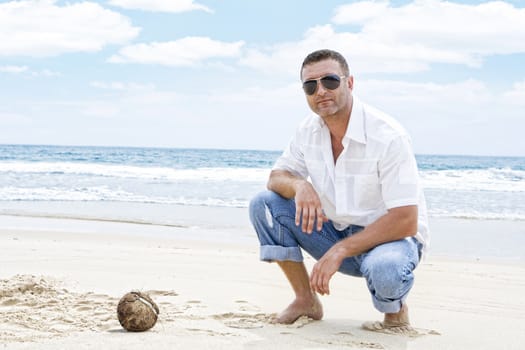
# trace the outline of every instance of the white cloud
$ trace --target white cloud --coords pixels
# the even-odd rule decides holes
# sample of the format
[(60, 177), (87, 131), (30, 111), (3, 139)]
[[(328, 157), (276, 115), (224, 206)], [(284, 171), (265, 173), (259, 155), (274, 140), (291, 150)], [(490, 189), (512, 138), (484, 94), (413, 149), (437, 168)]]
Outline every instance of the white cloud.
[[(499, 154), (516, 155), (521, 154), (525, 142), (520, 132), (525, 129), (525, 116), (523, 112), (523, 105), (509, 103), (508, 93), (497, 93), (485, 82), (474, 80), (466, 80), (443, 84), (431, 82), (419, 83), (400, 81), (376, 80), (357, 81), (355, 83), (355, 93), (365, 101), (395, 117), (408, 129), (418, 153), (463, 154)], [(525, 82), (515, 84), (514, 92), (520, 91), (525, 97)], [(512, 99), (517, 103), (520, 97), (516, 94)]]
[[(16, 132), (17, 137), (1, 134), (0, 141), (7, 143), (47, 143), (52, 142), (80, 144), (131, 145), (185, 147), (282, 149), (286, 145), (296, 126), (308, 111), (300, 85), (296, 83), (282, 86), (275, 85), (271, 88), (251, 85), (237, 86), (215, 86), (212, 91), (204, 89), (191, 93), (169, 89), (134, 90), (130, 89), (100, 90), (98, 95), (58, 100), (54, 98), (44, 98), (37, 103), (30, 96), (11, 107), (22, 113), (35, 116), (34, 120), (24, 128), (19, 128)], [(126, 83), (94, 81), (95, 85), (109, 88), (126, 86)], [(41, 135), (43, 129), (48, 130), (50, 134)], [(0, 130), (5, 125), (0, 118)], [(271, 101), (271, 103), (261, 103), (261, 101)]]
[[(389, 1), (378, 3), (366, 1), (341, 6), (337, 10), (333, 20), (336, 24), (355, 24), (362, 25), (361, 33), (370, 39), (381, 41), (389, 41), (395, 43), (464, 53), (470, 59), (462, 63), (469, 64), (478, 62), (479, 56), (520, 52), (525, 52), (525, 42), (523, 38), (525, 34), (525, 8), (517, 8), (508, 3), (501, 1), (493, 1), (474, 5), (462, 4), (439, 0), (420, 0), (398, 7), (389, 6)], [(364, 8), (368, 8), (366, 22), (354, 14)], [(371, 11), (379, 7), (381, 11)]]
[(25, 72), (29, 69), (28, 68), (27, 66), (18, 66), (11, 65), (7, 66), (0, 66), (0, 72), (7, 73), (17, 74)]
[(166, 12), (177, 13), (198, 10), (208, 12), (213, 12), (210, 8), (204, 5), (196, 3), (191, 0), (111, 0), (108, 4), (128, 9), (144, 10), (154, 12)]
[(156, 87), (152, 84), (142, 84), (130, 82), (118, 82), (116, 81), (110, 82), (94, 81), (89, 85), (95, 88), (107, 90), (118, 90), (125, 91), (132, 90), (130, 91), (137, 90), (152, 90)]
[(40, 71), (33, 71), (30, 73), (34, 76), (53, 77), (57, 77), (62, 75), (61, 73), (57, 72), (48, 69), (44, 69)]
[(61, 74), (57, 72), (52, 71), (48, 69), (45, 69), (40, 71), (36, 71), (30, 70), (30, 68), (26, 66), (21, 66), (10, 65), (6, 66), (0, 66), (0, 73), (20, 74), (29, 75), (34, 77), (38, 77), (42, 76), (47, 77), (53, 77), (60, 76)]
[(91, 117), (104, 118), (112, 118), (119, 115), (121, 111), (118, 107), (110, 103), (95, 101), (87, 105), (81, 110), (81, 114)]
[(446, 108), (459, 105), (476, 105), (488, 103), (493, 95), (488, 88), (485, 83), (477, 80), (467, 80), (442, 84), (430, 82), (419, 83), (413, 82), (390, 80), (367, 80), (363, 81), (355, 80), (355, 91), (359, 94), (365, 94), (371, 98), (377, 99), (378, 98), (386, 102), (406, 103), (412, 106), (416, 104), (423, 106), (431, 104), (441, 104)]
[(91, 2), (69, 3), (61, 6), (54, 0), (28, 0), (24, 1), (13, 1), (0, 4), (0, 56), (52, 56), (70, 52), (93, 52), (101, 50), (104, 46), (112, 44), (123, 44), (136, 37), (141, 29), (132, 26), (130, 20), (119, 13), (105, 9), (99, 5)]
[[(525, 106), (525, 80), (523, 81), (514, 83), (511, 90), (508, 91), (503, 94), (503, 96), (507, 102), (517, 105)], [(525, 120), (525, 109), (521, 117)]]
[(113, 63), (128, 63), (159, 64), (169, 66), (192, 66), (209, 59), (218, 58), (238, 57), (244, 42), (240, 41), (234, 42), (226, 42), (218, 41), (205, 37), (187, 37), (175, 41), (165, 42), (155, 42), (147, 44), (144, 43), (132, 45), (122, 48), (117, 55), (110, 57), (109, 61)]
[(301, 42), (280, 44), (264, 50), (249, 50), (239, 62), (258, 70), (265, 70), (269, 72), (287, 72), (295, 74), (299, 77), (299, 71), (301, 62), (308, 53), (321, 48), (330, 48), (340, 52), (348, 59), (351, 70), (361, 73), (374, 72), (391, 72), (402, 73), (422, 71), (428, 69), (430, 63), (435, 62), (462, 63), (468, 58), (462, 53), (432, 48), (402, 44), (395, 45), (385, 41), (371, 40), (362, 34), (346, 32), (336, 33), (332, 25), (315, 26), (308, 30)]
[[(475, 5), (468, 5), (436, 0), (421, 0), (397, 7), (392, 7), (389, 1), (374, 2), (364, 1), (338, 7), (332, 20), (334, 24), (319, 25), (311, 28), (306, 32), (302, 40), (247, 51), (240, 63), (256, 69), (271, 72), (286, 72), (298, 75), (300, 63), (309, 52), (322, 48), (332, 48), (341, 52), (347, 58), (352, 69), (358, 73), (381, 72), (404, 73), (426, 71), (435, 63), (443, 63), (463, 65), (476, 68), (481, 67), (484, 58), (491, 55), (518, 53), (525, 53), (525, 8), (516, 8), (506, 2), (492, 2)], [(352, 31), (343, 31), (347, 24), (352, 26)]]
[[(269, 85), (253, 80), (241, 86), (222, 85), (192, 93), (169, 89), (159, 89), (146, 83), (130, 83), (115, 81), (92, 81), (91, 86), (102, 89), (96, 96), (58, 101), (46, 98), (37, 104), (31, 97), (16, 104), (18, 111), (10, 111), (22, 115), (34, 115), (35, 119), (24, 128), (18, 127), (21, 122), (17, 116), (0, 112), (0, 126), (5, 129), (11, 125), (14, 132), (1, 135), (3, 142), (48, 142), (59, 139), (61, 143), (187, 147), (283, 149), (300, 121), (310, 112), (298, 82)], [(476, 80), (467, 80), (448, 83), (426, 82), (409, 82), (398, 80), (355, 80), (355, 93), (364, 101), (383, 110), (400, 121), (410, 131), (416, 153), (466, 154), (492, 154), (523, 155), (525, 120), (523, 116), (523, 104), (510, 104), (503, 93), (495, 93), (489, 83)], [(516, 82), (512, 91), (523, 91), (525, 81)], [(42, 136), (39, 130), (50, 125), (51, 134)], [(133, 89), (134, 84), (145, 89)]]
[(0, 122), (2, 126), (2, 128), (4, 128), (8, 126), (25, 125), (29, 125), (32, 121), (27, 117), (21, 114), (8, 112), (4, 112), (0, 111)]
[[(469, 80), (447, 83), (446, 84), (430, 82), (419, 83), (393, 80), (366, 80), (362, 81), (356, 80), (354, 93), (365, 101), (381, 109), (397, 118), (403, 125), (414, 130), (422, 129), (452, 129), (462, 126), (488, 122), (493, 120), (491, 113), (497, 113), (497, 109), (502, 106), (500, 97), (494, 95), (483, 82), (475, 80)], [(425, 132), (429, 139), (443, 136)]]
[(336, 10), (336, 13), (333, 19), (333, 23), (342, 24), (348, 23), (357, 24), (363, 24), (380, 16), (381, 16), (387, 12), (389, 5), (389, 1), (363, 1), (352, 4), (339, 6)]

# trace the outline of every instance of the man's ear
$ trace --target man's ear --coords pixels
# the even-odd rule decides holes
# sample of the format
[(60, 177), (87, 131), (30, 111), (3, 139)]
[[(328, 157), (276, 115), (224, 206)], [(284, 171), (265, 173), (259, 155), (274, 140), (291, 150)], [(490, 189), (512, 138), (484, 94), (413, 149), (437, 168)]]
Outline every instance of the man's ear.
[(349, 76), (348, 76), (347, 80), (348, 88), (351, 90), (353, 90), (354, 84), (354, 79), (352, 75), (351, 75)]

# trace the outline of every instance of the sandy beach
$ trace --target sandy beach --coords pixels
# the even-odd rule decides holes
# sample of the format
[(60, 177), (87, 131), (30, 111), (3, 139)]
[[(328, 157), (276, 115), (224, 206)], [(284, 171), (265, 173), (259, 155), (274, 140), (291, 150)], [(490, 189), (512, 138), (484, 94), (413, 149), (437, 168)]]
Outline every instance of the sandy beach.
[[(314, 349), (522, 349), (525, 345), (525, 260), (523, 251), (523, 222), (446, 219), (431, 221), (434, 250), (416, 269), (416, 283), (408, 299), (412, 323), (418, 333), (410, 336), (379, 334), (360, 329), (362, 322), (381, 319), (381, 315), (373, 308), (363, 280), (336, 274), (332, 281), (332, 295), (321, 297), (326, 314), (322, 321), (300, 319), (292, 325), (274, 325), (269, 322), (273, 313), (280, 311), (291, 301), (292, 293), (278, 266), (258, 261), (258, 242), (248, 222), (245, 209), (215, 209), (194, 208), (178, 215), (187, 218), (187, 224), (176, 226), (161, 226), (82, 220), (0, 215), (0, 348), (10, 349)], [(116, 308), (119, 298), (132, 289), (148, 292), (160, 309), (159, 320), (152, 330), (141, 333), (130, 333), (123, 330), (117, 321)], [(504, 230), (496, 243), (490, 244), (496, 228)], [(315, 261), (308, 257), (306, 264), (310, 268)], [(448, 249), (457, 238), (457, 249)]]

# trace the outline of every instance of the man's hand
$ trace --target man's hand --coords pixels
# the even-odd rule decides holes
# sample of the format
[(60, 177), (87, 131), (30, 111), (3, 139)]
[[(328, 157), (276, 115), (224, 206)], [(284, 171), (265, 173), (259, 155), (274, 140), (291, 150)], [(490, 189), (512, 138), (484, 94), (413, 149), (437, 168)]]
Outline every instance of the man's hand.
[(303, 181), (296, 187), (295, 194), (296, 211), (295, 218), (295, 223), (298, 227), (301, 223), (301, 230), (309, 234), (313, 232), (314, 225), (316, 225), (317, 232), (321, 230), (323, 223), (328, 221), (328, 219), (325, 215), (322, 209), (322, 205), (318, 195), (311, 184), (307, 181)]
[(301, 225), (302, 231), (309, 234), (312, 233), (315, 225), (317, 230), (320, 231), (324, 222), (329, 220), (324, 214), (319, 196), (311, 184), (306, 179), (296, 176), (285, 170), (272, 170), (267, 186), (269, 190), (276, 192), (285, 198), (295, 199), (296, 208), (295, 223), (297, 226)]
[(323, 256), (313, 267), (310, 279), (311, 290), (322, 295), (326, 294), (330, 294), (329, 286), (329, 282), (331, 278), (340, 267), (345, 257), (343, 250), (336, 244), (329, 250)]

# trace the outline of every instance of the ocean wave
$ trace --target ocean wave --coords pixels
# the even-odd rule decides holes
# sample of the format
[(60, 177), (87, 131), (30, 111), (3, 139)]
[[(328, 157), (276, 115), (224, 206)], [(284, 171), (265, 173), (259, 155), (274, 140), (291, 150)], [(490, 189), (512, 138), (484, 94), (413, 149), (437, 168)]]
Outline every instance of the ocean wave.
[(57, 162), (0, 162), (0, 173), (32, 174), (37, 175), (77, 175), (103, 177), (124, 178), (152, 180), (181, 181), (191, 180), (214, 181), (262, 182), (266, 181), (269, 174), (270, 169), (262, 168), (209, 167), (193, 168), (145, 167), (134, 166), (91, 163)]
[(520, 213), (508, 213), (486, 212), (456, 212), (434, 211), (429, 211), (429, 216), (436, 218), (455, 218), (459, 219), (480, 220), (497, 220), (520, 221), (525, 221), (525, 215)]
[(149, 225), (182, 228), (189, 228), (192, 226), (176, 223), (172, 223), (160, 220), (149, 220), (134, 218), (124, 218), (104, 216), (94, 216), (84, 215), (79, 213), (75, 214), (69, 214), (61, 213), (57, 214), (47, 213), (42, 213), (14, 210), (0, 210), (0, 215), (5, 215), (9, 216), (38, 218), (51, 219), (56, 219), (79, 220), (86, 221), (105, 222), (120, 223), (144, 225)]
[[(13, 177), (36, 178), (40, 176), (50, 177), (69, 176), (73, 177), (78, 176), (100, 178), (148, 180), (171, 182), (221, 182), (256, 183), (264, 185), (270, 172), (270, 168), (209, 167), (189, 168), (148, 167), (124, 165), (89, 163), (61, 162), (0, 162), (0, 174), (10, 175)], [(431, 189), (477, 191), (525, 192), (525, 171), (508, 168), (488, 168), (486, 169), (467, 169), (423, 170), (419, 172), (424, 188)]]
[(453, 190), (474, 191), (487, 191), (510, 192), (525, 192), (525, 171), (506, 168), (487, 168), (489, 169), (438, 170), (422, 171), (420, 174), (424, 188), (429, 189)]
[[(107, 222), (115, 222), (148, 225), (152, 225), (176, 227), (190, 227), (183, 223), (173, 222), (172, 216), (161, 215), (158, 217), (136, 217), (131, 214), (127, 216), (118, 211), (114, 212), (110, 211), (105, 214), (86, 214), (84, 210), (80, 209), (74, 210), (68, 213), (47, 213), (39, 211), (12, 208), (10, 209), (0, 209), (0, 215), (49, 218), (58, 219), (68, 219)], [(519, 221), (525, 221), (525, 214), (518, 212), (510, 212), (506, 211), (496, 212), (487, 211), (481, 212), (473, 210), (469, 211), (465, 210), (447, 211), (443, 209), (439, 210), (429, 210), (428, 214), (430, 218), (449, 218), (475, 220), (496, 220)], [(139, 202), (132, 201), (127, 203), (139, 203), (143, 205), (155, 204), (170, 205), (180, 205), (196, 207), (217, 207), (240, 208), (246, 208), (248, 203), (243, 201), (233, 202), (229, 202), (218, 199), (184, 199), (180, 198), (179, 200), (167, 201), (161, 201)], [(63, 204), (74, 200), (61, 200), (57, 199), (56, 201)], [(47, 199), (42, 201), (47, 208), (47, 204), (54, 201)], [(38, 205), (39, 200), (35, 200), (31, 203)], [(98, 204), (104, 205), (102, 201)]]
[(71, 189), (55, 188), (24, 188), (8, 187), (0, 188), (0, 201), (72, 201), (76, 202), (81, 201), (102, 202), (106, 201), (140, 203), (204, 206), (233, 207), (248, 207), (248, 199), (245, 200), (236, 198), (229, 199), (209, 197), (194, 197), (178, 196), (174, 197), (152, 196), (146, 196), (104, 186)]

